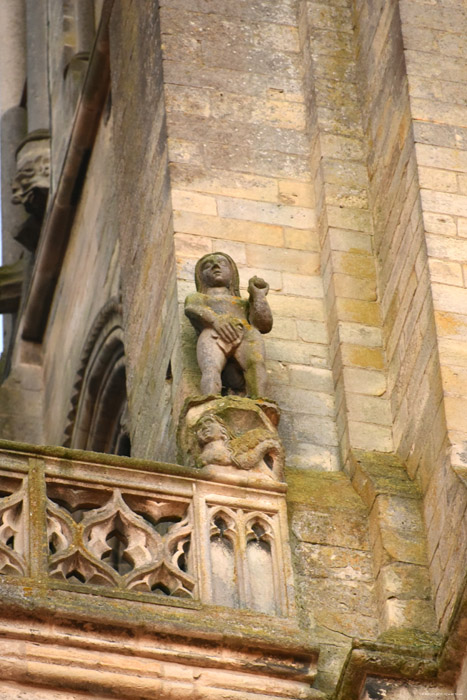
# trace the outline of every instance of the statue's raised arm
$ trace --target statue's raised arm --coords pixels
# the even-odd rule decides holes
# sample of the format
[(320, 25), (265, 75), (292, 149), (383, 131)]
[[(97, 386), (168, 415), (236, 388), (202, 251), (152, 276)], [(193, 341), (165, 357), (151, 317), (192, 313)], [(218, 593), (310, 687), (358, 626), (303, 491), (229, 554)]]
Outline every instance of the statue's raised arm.
[(266, 298), (269, 290), (269, 285), (261, 278), (255, 276), (249, 279), (248, 293), (249, 291), (249, 322), (262, 333), (267, 333), (271, 330), (273, 323), (272, 313)]
[(224, 389), (238, 392), (243, 388), (248, 397), (266, 396), (266, 376), (264, 344), (260, 334), (270, 332), (272, 325), (272, 314), (266, 298), (269, 288), (265, 281), (257, 277), (251, 278), (249, 284), (249, 301), (242, 299), (239, 292), (238, 270), (233, 260), (225, 253), (212, 253), (201, 258), (194, 269), (197, 292), (188, 296), (185, 302), (185, 312), (199, 335), (197, 346), (197, 358), (201, 373), (201, 393), (206, 394), (221, 394), (223, 386), (222, 375), (224, 369), (229, 370), (224, 373)]

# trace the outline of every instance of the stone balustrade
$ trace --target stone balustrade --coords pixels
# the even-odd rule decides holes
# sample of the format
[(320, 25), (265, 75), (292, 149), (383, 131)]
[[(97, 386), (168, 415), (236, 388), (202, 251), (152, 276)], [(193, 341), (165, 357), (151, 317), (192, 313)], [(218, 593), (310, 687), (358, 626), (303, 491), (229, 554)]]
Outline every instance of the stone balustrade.
[(221, 697), (261, 700), (322, 698), (322, 694), (311, 687), (316, 674), (318, 652), (295, 620), (285, 501), (286, 485), (276, 479), (271, 469), (263, 472), (213, 467), (195, 468), (75, 450), (0, 442), (0, 649), (8, 671), (0, 683), (1, 697), (18, 697), (19, 689), (27, 689), (28, 697), (41, 698), (41, 688), (55, 684), (65, 692), (86, 691), (99, 698), (104, 689), (119, 696), (184, 700), (195, 696), (217, 700)]
[(285, 485), (271, 478), (238, 471), (216, 475), (215, 471), (117, 458), (88, 453), (76, 453), (86, 456), (72, 460), (48, 454), (39, 455), (1, 450), (0, 455), (0, 573), (7, 583), (22, 583), (31, 578), (38, 580), (49, 590), (57, 589), (170, 603), (196, 602), (248, 609), (273, 615), (288, 616), (293, 612), (291, 569), (287, 540)]

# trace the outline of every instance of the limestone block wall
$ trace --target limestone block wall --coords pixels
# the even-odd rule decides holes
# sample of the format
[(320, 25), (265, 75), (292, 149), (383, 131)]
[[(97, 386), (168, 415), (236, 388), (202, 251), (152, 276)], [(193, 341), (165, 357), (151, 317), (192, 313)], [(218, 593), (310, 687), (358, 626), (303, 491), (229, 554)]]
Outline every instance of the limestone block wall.
[(344, 473), (320, 473), (298, 469), (288, 469), (286, 475), (288, 487), (288, 509), (296, 578), (296, 599), (300, 621), (320, 646), (316, 687), (323, 692), (332, 692), (335, 688), (344, 661), (349, 651), (352, 638), (374, 639), (381, 632), (375, 585), (372, 550), (368, 525), (368, 510)]
[[(114, 258), (96, 258), (103, 269), (113, 271), (105, 295), (116, 289), (120, 261), (128, 369), (128, 385), (135, 455), (175, 461), (175, 421), (185, 397), (198, 391), (199, 376), (195, 356), (196, 335), (182, 313), (184, 297), (194, 289), (193, 268), (199, 256), (219, 249), (229, 253), (238, 263), (243, 294), (253, 273), (265, 277), (272, 287), (269, 297), (275, 318), (274, 329), (266, 341), (271, 398), (278, 400), (283, 412), (281, 427), (289, 465), (333, 471), (348, 463), (349, 449), (398, 451), (427, 494), (424, 513), (433, 535), (428, 550), (435, 592), (453, 576), (443, 572), (454, 546), (447, 531), (462, 519), (465, 503), (455, 477), (443, 460), (446, 436), (441, 379), (424, 231), (426, 227), (419, 187), (423, 173), (418, 165), (398, 3), (364, 0), (327, 3), (282, 0), (270, 7), (189, 0), (163, 0), (159, 13), (149, 3), (133, 8), (115, 6), (111, 23), (111, 137), (99, 148), (101, 166), (89, 172), (92, 179), (112, 168), (113, 199), (86, 192), (86, 214), (76, 221), (77, 232), (90, 222), (96, 236), (102, 227), (90, 210), (107, 209), (108, 241), (121, 241)], [(459, 557), (453, 583), (438, 593), (438, 614), (447, 620), (460, 581), (463, 558)], [(385, 607), (390, 592), (377, 565), (374, 570), (381, 604), (380, 621), (384, 629), (395, 623)], [(49, 425), (57, 426), (67, 390), (48, 389), (57, 409)], [(439, 493), (449, 493), (452, 514), (437, 505)], [(375, 528), (384, 527), (384, 515), (374, 515)], [(442, 529), (449, 550), (438, 549)], [(404, 563), (424, 567), (424, 559)], [(47, 359), (48, 379), (54, 363)]]
[[(323, 276), (336, 401), (339, 442), (344, 465), (348, 448), (363, 446), (385, 452), (397, 451), (408, 464), (411, 478), (418, 478), (425, 493), (424, 515), (429, 524), (428, 553), (438, 616), (446, 626), (465, 570), (464, 546), (454, 542), (451, 532), (461, 530), (465, 511), (465, 489), (445, 461), (446, 427), (433, 300), (437, 293), (431, 286), (423, 216), (424, 192), (420, 188), (416, 149), (398, 3), (364, 2), (325, 5), (311, 2), (301, 4), (300, 20), (312, 150), (311, 162), (317, 206), (317, 224), (321, 242)], [(421, 609), (425, 607), (427, 628), (433, 629), (428, 603), (419, 601), (410, 615), (406, 603), (400, 603), (406, 610), (403, 624), (420, 619)], [(382, 571), (378, 584), (382, 601), (387, 595)], [(408, 560), (401, 554), (402, 561), (423, 566), (427, 559)], [(390, 614), (383, 613), (382, 623), (391, 625)], [(450, 391), (462, 393), (459, 385)], [(457, 405), (457, 416), (464, 415)]]
[(466, 258), (466, 190), (467, 115), (465, 94), (467, 45), (466, 40), (467, 18), (464, 2), (443, 3), (433, 6), (401, 0), (401, 11), (403, 36), (423, 211), (434, 300), (436, 324), (438, 334), (448, 428), (453, 434), (453, 442), (463, 441), (465, 430), (463, 419), (465, 406), (459, 400), (463, 380), (462, 359), (464, 354), (462, 330), (465, 326), (464, 282), (462, 261)]
[[(411, 127), (410, 112), (397, 2), (365, 2), (356, 3), (359, 51), (358, 56), (359, 89), (361, 94), (363, 126), (368, 145), (368, 172), (370, 184), (370, 197), (375, 233), (375, 252), (378, 268), (378, 289), (381, 306), (389, 394), (393, 423), (394, 447), (406, 458), (411, 451), (422, 448), (421, 435), (429, 435), (441, 399), (439, 376), (436, 364), (436, 345), (415, 160), (415, 151)], [(440, 449), (439, 440), (434, 451)]]
[[(280, 425), (290, 463), (333, 471), (338, 468), (337, 434), (334, 421), (334, 399), (320, 269), (320, 248), (315, 219), (315, 201), (309, 164), (310, 143), (306, 120), (297, 8), (296, 0), (279, 0), (273, 3), (200, 2), (188, 0), (163, 0), (160, 4), (168, 136), (179, 297), (180, 305), (194, 288), (193, 271), (197, 258), (216, 249), (230, 254), (238, 264), (243, 294), (252, 274), (266, 278), (271, 287), (269, 298), (274, 316), (274, 328), (266, 340), (271, 398), (279, 400), (283, 413)], [(199, 377), (194, 354), (196, 337), (181, 311), (182, 325), (183, 395), (199, 392)]]
[[(217, 250), (228, 252), (238, 264), (243, 295), (252, 274), (268, 280), (275, 327), (266, 340), (270, 395), (282, 408), (280, 429), (286, 451), (288, 498), (298, 611), (303, 629), (321, 646), (316, 689), (332, 694), (354, 638), (418, 645), (416, 629), (435, 655), (438, 629), (446, 633), (465, 578), (467, 555), (465, 468), (466, 450), (465, 278), (466, 238), (465, 9), (461, 0), (273, 0), (161, 0), (114, 3), (110, 25), (111, 87), (90, 161), (42, 348), (20, 344), (16, 360), (31, 367), (0, 390), (0, 436), (61, 444), (82, 345), (95, 316), (110, 297), (122, 297), (133, 456), (176, 462), (176, 421), (184, 398), (199, 391), (195, 333), (183, 313), (183, 298), (194, 290), (193, 270), (198, 257)], [(77, 39), (66, 33), (75, 3), (51, 3), (49, 33), (54, 179), (59, 174), (72, 112), (62, 75), (64, 47)], [(459, 695), (466, 684), (466, 665), (458, 681)]]
[(409, 478), (404, 464), (393, 454), (354, 450), (350, 466), (353, 487), (367, 506), (373, 569), (380, 633), (386, 636), (398, 631), (404, 633), (415, 629), (428, 634), (436, 633), (438, 627), (433, 604), (427, 554), (427, 546), (422, 507), (422, 498), (418, 484)]
[(392, 429), (389, 403), (387, 399), (380, 310), (376, 286), (372, 219), (368, 198), (368, 175), (366, 169), (367, 146), (362, 128), (357, 82), (356, 54), (351, 1), (328, 6), (314, 1), (300, 4), (300, 16), (311, 139), (313, 144), (311, 166), (317, 203), (317, 217), (322, 253), (321, 262), (331, 343), (331, 358), (336, 395), (336, 416), (342, 462), (346, 463), (349, 447), (387, 451), (392, 450)]
[(120, 240), (121, 290), (123, 306), (129, 406), (132, 423), (132, 442), (135, 456), (174, 461), (176, 452), (172, 408), (172, 380), (171, 359), (178, 325), (171, 203), (167, 164), (167, 148), (159, 34), (159, 15), (157, 7), (151, 0), (145, 0), (135, 6), (130, 3), (114, 3), (110, 25), (111, 90), (114, 148), (112, 186), (115, 194), (114, 205), (116, 231)]
[[(357, 33), (359, 90), (362, 107), (363, 128), (368, 146), (369, 195), (373, 221), (375, 250), (387, 377), (387, 394), (390, 401), (393, 430), (394, 448), (403, 458), (419, 464), (421, 453), (431, 465), (438, 457), (445, 437), (441, 404), (441, 386), (416, 164), (398, 6), (397, 2), (363, 2), (355, 3)], [(404, 596), (390, 596), (390, 573), (395, 565), (392, 559), (399, 559), (406, 573), (412, 566), (411, 575), (425, 576), (426, 552), (408, 552), (402, 547), (397, 553), (392, 551), (390, 557), (377, 557), (380, 568), (378, 576), (379, 593), (384, 602), (386, 624), (400, 620), (405, 625), (411, 620), (416, 625), (433, 627), (428, 612), (429, 604), (413, 600), (413, 594), (407, 590)], [(380, 512), (381, 527), (385, 527), (385, 513)], [(406, 520), (400, 511), (399, 518)]]
[[(119, 244), (113, 216), (114, 208), (112, 141), (112, 121), (102, 120), (95, 142), (86, 180), (76, 215), (56, 294), (51, 308), (47, 330), (43, 344), (44, 401), (47, 409), (44, 413), (44, 443), (62, 445), (79, 365), (79, 361), (87, 335), (98, 313), (110, 298), (119, 294)], [(98, 284), (91, 284), (91, 280), (100, 280)]]
[[(51, 409), (44, 412), (44, 441), (51, 444), (62, 444), (82, 350), (88, 332), (99, 312), (110, 298), (121, 297), (123, 304), (127, 384), (134, 455), (174, 461), (176, 452), (172, 408), (171, 356), (177, 325), (177, 315), (170, 199), (168, 186), (166, 146), (157, 9), (149, 2), (134, 12), (130, 8), (114, 6), (110, 31), (111, 88), (92, 153), (74, 222), (70, 241), (49, 318), (48, 331), (44, 340), (44, 400)], [(78, 40), (75, 35), (63, 38), (64, 27), (76, 28), (74, 7), (56, 2), (51, 20), (50, 61), (58, 84), (67, 42), (71, 47)], [(69, 135), (69, 116), (76, 105), (63, 87), (54, 102), (53, 113), (57, 122), (53, 168), (58, 178)], [(136, 34), (140, 53), (133, 55)]]
[[(465, 535), (465, 518), (467, 503), (464, 487), (451, 467), (463, 466), (466, 440), (465, 359), (466, 313), (465, 271), (467, 224), (467, 129), (466, 91), (467, 61), (467, 16), (464, 2), (456, 1), (427, 5), (421, 2), (401, 0), (400, 5), (404, 49), (423, 219), (433, 300), (436, 337), (440, 365), (443, 406), (437, 417), (435, 431), (439, 455), (432, 451), (411, 460), (414, 470), (419, 466), (426, 489), (425, 514), (437, 612), (444, 629), (454, 606), (455, 595), (464, 577), (467, 559), (467, 547)], [(442, 431), (447, 429), (447, 441), (443, 442)], [(463, 533), (454, 541), (452, 537), (453, 532)], [(446, 448), (450, 453), (446, 459)]]

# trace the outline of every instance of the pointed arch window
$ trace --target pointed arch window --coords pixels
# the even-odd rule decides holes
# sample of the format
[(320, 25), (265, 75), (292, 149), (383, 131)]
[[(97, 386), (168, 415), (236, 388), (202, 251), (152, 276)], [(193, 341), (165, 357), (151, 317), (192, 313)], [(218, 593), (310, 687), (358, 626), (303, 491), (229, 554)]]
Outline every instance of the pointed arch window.
[(113, 298), (97, 316), (85, 342), (75, 383), (71, 409), (68, 415), (68, 423), (65, 433), (64, 445), (73, 448), (131, 456), (131, 446), (128, 419), (128, 409), (126, 385), (126, 369), (120, 303)]

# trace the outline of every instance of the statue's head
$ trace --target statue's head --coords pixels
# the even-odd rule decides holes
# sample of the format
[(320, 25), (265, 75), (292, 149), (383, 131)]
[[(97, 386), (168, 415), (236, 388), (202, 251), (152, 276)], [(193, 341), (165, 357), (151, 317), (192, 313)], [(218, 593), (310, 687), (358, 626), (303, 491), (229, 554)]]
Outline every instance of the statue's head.
[(204, 414), (196, 423), (194, 428), (199, 444), (202, 445), (218, 440), (228, 441), (230, 437), (229, 432), (224, 422), (217, 416), (213, 414)]
[(231, 257), (225, 253), (218, 252), (204, 255), (197, 263), (195, 270), (195, 281), (198, 292), (205, 293), (209, 288), (218, 287), (227, 287), (233, 296), (240, 296), (239, 287), (239, 279), (237, 266)]

